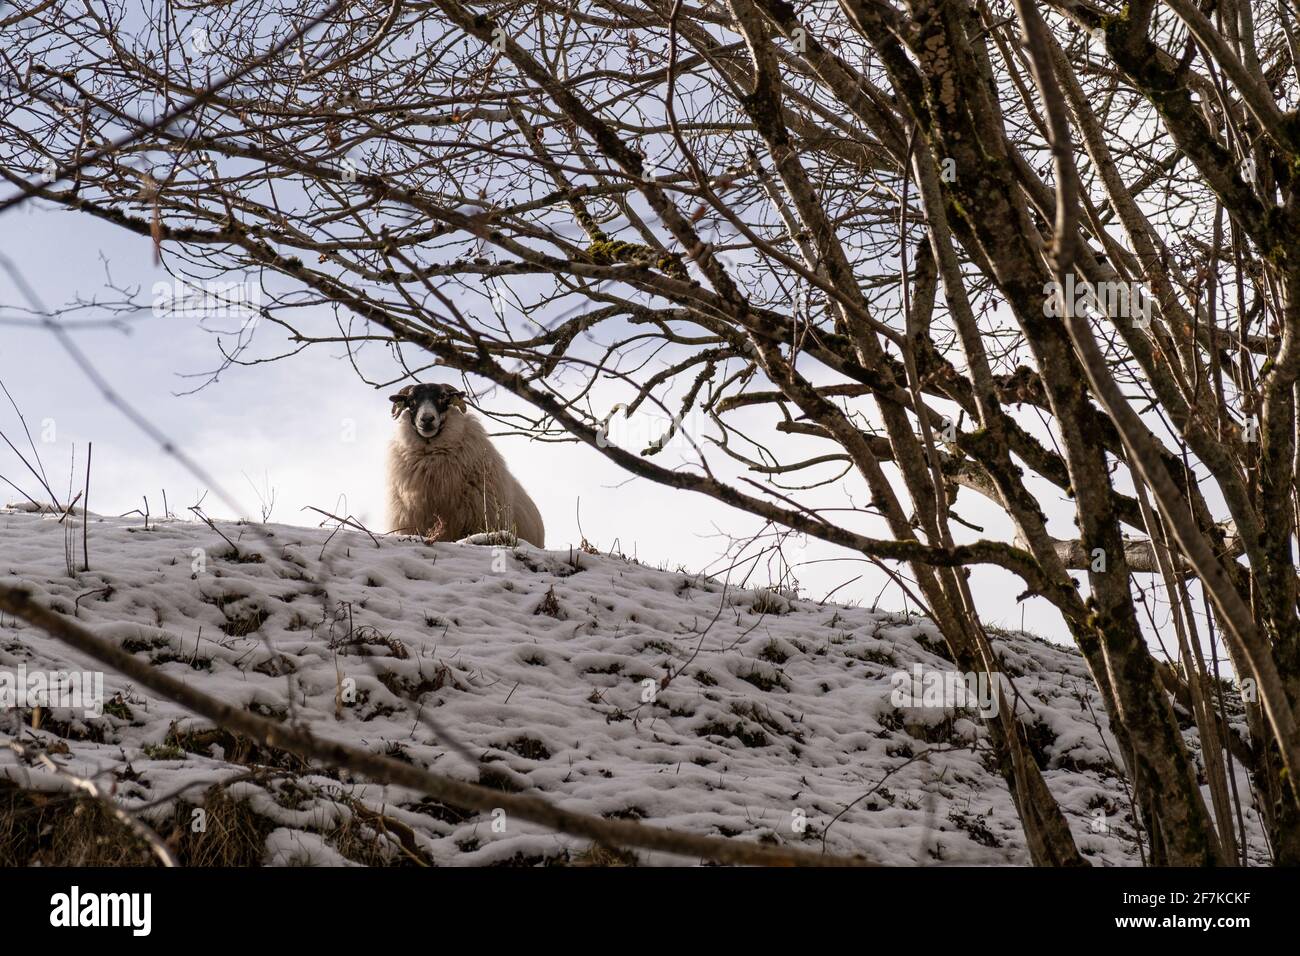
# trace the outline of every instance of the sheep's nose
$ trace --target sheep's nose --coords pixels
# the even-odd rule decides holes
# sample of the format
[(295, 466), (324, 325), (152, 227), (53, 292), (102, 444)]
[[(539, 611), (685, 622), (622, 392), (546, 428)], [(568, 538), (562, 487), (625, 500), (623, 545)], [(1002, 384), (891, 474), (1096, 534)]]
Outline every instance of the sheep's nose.
[(435, 423), (435, 419), (430, 416), (420, 418), (419, 423), (420, 427), (426, 430), (432, 428)]

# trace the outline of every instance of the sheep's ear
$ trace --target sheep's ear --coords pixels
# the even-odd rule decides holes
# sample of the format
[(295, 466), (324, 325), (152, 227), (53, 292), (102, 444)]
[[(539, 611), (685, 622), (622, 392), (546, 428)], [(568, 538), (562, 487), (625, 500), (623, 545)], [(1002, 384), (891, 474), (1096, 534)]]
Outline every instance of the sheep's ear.
[(393, 404), (391, 412), (393, 418), (397, 419), (403, 411), (412, 390), (410, 386), (406, 386), (397, 393), (388, 397)]
[(443, 407), (453, 407), (459, 409), (462, 413), (466, 412), (465, 397), (463, 392), (451, 386), (442, 386), (439, 402)]

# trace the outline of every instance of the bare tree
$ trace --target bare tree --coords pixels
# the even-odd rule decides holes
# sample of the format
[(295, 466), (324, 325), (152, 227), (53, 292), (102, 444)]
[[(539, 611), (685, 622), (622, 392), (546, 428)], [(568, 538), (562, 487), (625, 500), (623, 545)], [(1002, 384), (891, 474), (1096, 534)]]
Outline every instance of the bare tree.
[[(236, 279), (256, 313), (222, 354), (228, 364), (273, 360), (262, 328), (278, 329), (292, 351), (324, 343), (391, 351), (399, 380), (438, 365), (527, 400), (538, 417), (513, 423), (539, 438), (585, 441), (634, 475), (700, 494), (891, 567), (940, 628), (959, 669), (1000, 672), (998, 639), (982, 624), (968, 570), (997, 567), (1055, 606), (1100, 689), (1156, 864), (1229, 864), (1246, 860), (1237, 766), (1248, 772), (1276, 861), (1300, 864), (1300, 612), (1297, 605), (1296, 387), (1300, 369), (1300, 38), (1295, 1), (930, 0), (787, 3), (782, 0), (594, 0), (590, 4), (428, 1), (330, 5), (312, 16), (259, 0), (200, 7), (33, 1), (3, 20), (0, 173), (13, 187), (0, 209), (33, 199), (82, 212), (151, 238), (159, 263), (194, 286)], [(1023, 703), (1006, 694), (988, 730), (1037, 864), (1084, 862), (1028, 747)], [(660, 408), (668, 428), (632, 448), (610, 425), (645, 408)], [(1249, 733), (1235, 730), (1225, 688), (1232, 671)], [(687, 467), (660, 463), (669, 441), (690, 445)], [(1174, 634), (1171, 662), (1153, 657), (1148, 638)], [(1188, 752), (1179, 717), (1198, 728), (1200, 754)]]

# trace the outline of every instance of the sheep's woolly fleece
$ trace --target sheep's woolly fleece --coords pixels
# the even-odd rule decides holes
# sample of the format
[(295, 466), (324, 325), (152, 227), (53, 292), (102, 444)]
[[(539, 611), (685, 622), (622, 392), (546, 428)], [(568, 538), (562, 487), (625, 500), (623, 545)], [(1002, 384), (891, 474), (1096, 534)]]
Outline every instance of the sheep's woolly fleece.
[[(218, 524), (240, 553), (202, 524), (90, 518), (90, 570), (67, 574), (64, 527), (55, 518), (0, 509), (0, 582), (29, 586), (41, 601), (211, 695), (265, 715), (301, 722), (320, 735), (496, 788), (538, 792), (574, 811), (696, 832), (863, 856), (887, 864), (1027, 864), (1025, 840), (1003, 779), (991, 770), (986, 737), (969, 710), (894, 707), (891, 678), (914, 667), (951, 672), (936, 630), (924, 619), (810, 601), (589, 553), (384, 538), (347, 530)], [(244, 749), (217, 743), (201, 720), (107, 672), (103, 717), (55, 709), (34, 732), (29, 708), (0, 713), (0, 734), (41, 744), (70, 771), (97, 779), (126, 809), (143, 808), (191, 784), (183, 799), (197, 805), (220, 791), (266, 818), (265, 864), (349, 864), (339, 833), (380, 826), (379, 859), (454, 865), (565, 863), (592, 858), (588, 842), (510, 819), (458, 811), (401, 788), (376, 786), (324, 767), (212, 787), (251, 770)], [(1125, 786), (1112, 767), (1115, 746), (1095, 690), (1077, 653), (1020, 633), (997, 634), (996, 651), (1016, 681), (1036, 756), (1085, 856), (1098, 865), (1131, 865), (1139, 860)], [(0, 618), (0, 670), (88, 670), (93, 665), (52, 638), (9, 618)], [(0, 775), (25, 788), (56, 791), (68, 783), (0, 748)], [(415, 700), (477, 758), (471, 765), (415, 716)], [(642, 865), (695, 862), (638, 850)], [(166, 804), (143, 810), (146, 821), (175, 810)]]

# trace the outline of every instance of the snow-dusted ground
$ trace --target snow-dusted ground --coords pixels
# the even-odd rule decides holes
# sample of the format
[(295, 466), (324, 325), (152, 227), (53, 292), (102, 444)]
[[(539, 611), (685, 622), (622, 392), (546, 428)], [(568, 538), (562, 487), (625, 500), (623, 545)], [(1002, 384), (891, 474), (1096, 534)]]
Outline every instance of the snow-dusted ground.
[[(64, 529), (55, 518), (0, 510), (0, 582), (28, 584), (46, 603), (212, 695), (268, 715), (307, 723), (315, 732), (492, 787), (537, 790), (573, 810), (693, 831), (811, 847), (891, 863), (1026, 864), (1023, 836), (1003, 780), (989, 769), (984, 737), (968, 710), (894, 707), (890, 676), (914, 667), (951, 671), (935, 629), (925, 620), (780, 596), (589, 553), (371, 538), (353, 530), (218, 524), (242, 554), (203, 524), (90, 517), (89, 572), (67, 573)], [(367, 808), (413, 830), (420, 855), (441, 865), (559, 862), (580, 857), (587, 843), (522, 823), (445, 808), (408, 791), (312, 772), (228, 786), (227, 793), (270, 820), (264, 863), (349, 863), (337, 840), (340, 825), (369, 826)], [(197, 781), (184, 800), (199, 804), (208, 785), (249, 772), (251, 758), (203, 733), (211, 725), (106, 673), (104, 717), (57, 709), (32, 733), (30, 709), (0, 713), (0, 734), (45, 742), (72, 771), (97, 778), (128, 808), (140, 808)], [(1138, 862), (1124, 786), (1112, 770), (1105, 716), (1078, 654), (1023, 634), (1004, 634), (995, 643), (1032, 718), (1036, 753), (1085, 854), (1098, 865)], [(87, 670), (93, 665), (40, 632), (0, 617), (0, 670)], [(0, 775), (29, 787), (60, 790), (64, 782), (0, 749)], [(415, 716), (414, 700), (478, 759), (469, 764)], [(682, 863), (680, 858), (638, 852), (641, 863)]]

